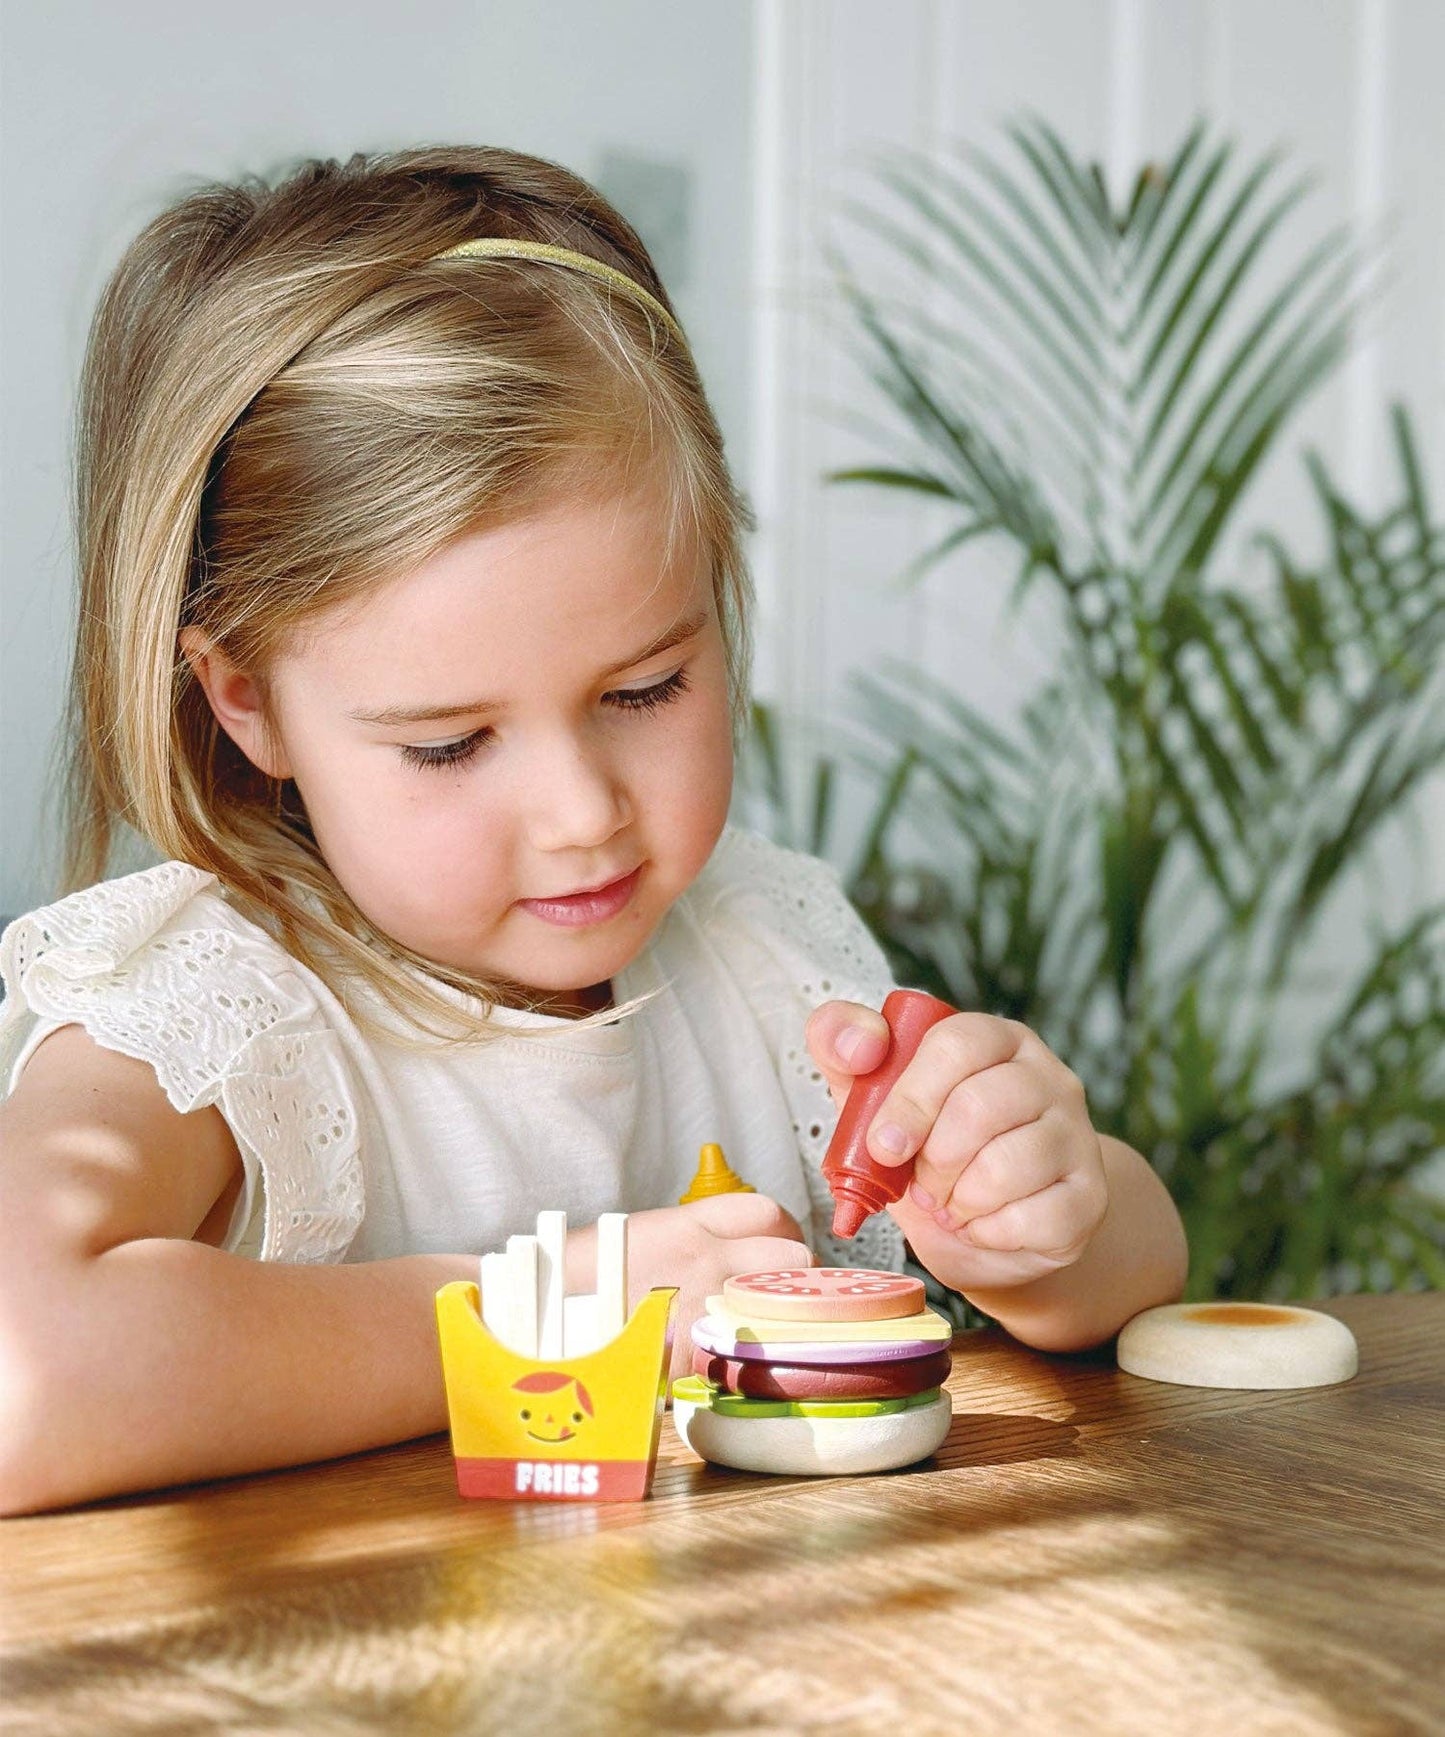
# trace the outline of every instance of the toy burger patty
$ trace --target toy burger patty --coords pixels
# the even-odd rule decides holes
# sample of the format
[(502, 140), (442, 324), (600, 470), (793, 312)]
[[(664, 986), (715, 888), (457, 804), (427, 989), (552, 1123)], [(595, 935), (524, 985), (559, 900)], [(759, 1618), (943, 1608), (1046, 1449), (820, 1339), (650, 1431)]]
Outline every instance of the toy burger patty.
[(759, 1399), (838, 1400), (902, 1398), (942, 1386), (951, 1369), (951, 1352), (946, 1345), (919, 1356), (885, 1361), (830, 1363), (773, 1362), (721, 1356), (697, 1347), (693, 1356), (693, 1374), (730, 1394)]
[(673, 1415), (676, 1432), (701, 1458), (740, 1469), (795, 1475), (831, 1475), (877, 1471), (907, 1465), (934, 1452), (949, 1432), (952, 1400), (942, 1387), (951, 1363), (948, 1321), (925, 1306), (922, 1282), (904, 1275), (856, 1268), (811, 1268), (746, 1274), (727, 1280), (722, 1294), (707, 1299), (708, 1314), (693, 1325), (694, 1374), (673, 1383)]

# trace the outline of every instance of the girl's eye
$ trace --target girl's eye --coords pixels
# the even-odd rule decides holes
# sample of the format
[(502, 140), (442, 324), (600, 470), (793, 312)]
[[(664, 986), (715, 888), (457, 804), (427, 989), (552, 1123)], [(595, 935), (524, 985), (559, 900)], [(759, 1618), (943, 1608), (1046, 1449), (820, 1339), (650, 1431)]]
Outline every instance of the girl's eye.
[(689, 690), (690, 683), (684, 666), (662, 681), (646, 688), (631, 690), (616, 690), (605, 698), (622, 709), (650, 711), (678, 697)]
[[(484, 727), (456, 741), (427, 747), (401, 745), (400, 751), (404, 759), (412, 764), (427, 767), (452, 767), (470, 760), (493, 735), (491, 727)], [(615, 690), (603, 697), (606, 703), (623, 710), (649, 712), (679, 697), (689, 690), (690, 683), (685, 666), (662, 681), (646, 688)]]
[(462, 763), (472, 758), (491, 731), (485, 727), (456, 741), (428, 747), (402, 745), (400, 751), (403, 758), (412, 764), (429, 767), (446, 767)]

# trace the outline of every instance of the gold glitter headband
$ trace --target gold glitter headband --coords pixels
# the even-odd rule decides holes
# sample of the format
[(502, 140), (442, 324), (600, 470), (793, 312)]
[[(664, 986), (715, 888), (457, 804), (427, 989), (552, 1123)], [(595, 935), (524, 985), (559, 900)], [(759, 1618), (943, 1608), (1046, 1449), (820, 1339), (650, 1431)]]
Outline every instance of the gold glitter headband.
[(458, 257), (507, 257), (536, 259), (582, 271), (636, 299), (658, 315), (685, 347), (687, 340), (677, 320), (659, 300), (629, 276), (592, 256), (555, 245), (525, 239), (496, 237), (468, 240), (435, 255), (435, 259)]

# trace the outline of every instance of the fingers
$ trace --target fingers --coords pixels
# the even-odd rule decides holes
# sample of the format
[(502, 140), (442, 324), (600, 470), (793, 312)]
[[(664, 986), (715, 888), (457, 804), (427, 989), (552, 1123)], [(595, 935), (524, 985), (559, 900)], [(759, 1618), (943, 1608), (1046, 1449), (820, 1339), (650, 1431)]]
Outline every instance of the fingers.
[(777, 1237), (739, 1238), (730, 1243), (727, 1252), (734, 1275), (809, 1267), (815, 1264), (815, 1258), (805, 1242)]
[(728, 1239), (771, 1238), (802, 1239), (802, 1228), (784, 1207), (770, 1197), (757, 1193), (733, 1192), (692, 1201), (677, 1209), (688, 1214), (714, 1236)]
[(927, 1030), (913, 1056), (874, 1117), (867, 1134), (867, 1151), (881, 1165), (899, 1165), (916, 1153), (927, 1138), (951, 1093), (964, 1081), (981, 1072), (1015, 1059), (1026, 1044), (1039, 1043), (1022, 1024), (982, 1014), (959, 1012)]
[(1092, 1236), (1103, 1216), (1104, 1204), (1088, 1172), (1073, 1172), (1037, 1192), (1011, 1201), (998, 1210), (969, 1222), (963, 1234), (964, 1239), (984, 1248), (1006, 1252), (1026, 1250), (1064, 1264), (1075, 1259)]
[(910, 1188), (909, 1199), (927, 1211), (941, 1229), (979, 1247), (1005, 1252), (1034, 1252), (1061, 1263), (1075, 1258), (1100, 1224), (1108, 1204), (1108, 1188), (1102, 1165), (1071, 1159), (1066, 1113), (1052, 1107), (1039, 1120), (1011, 1130), (991, 1141), (962, 1174), (948, 1195), (933, 1210)]
[(836, 1105), (841, 1109), (855, 1076), (875, 1070), (886, 1056), (890, 1040), (889, 1028), (881, 1013), (858, 1003), (833, 999), (816, 1007), (805, 1025), (805, 1045), (828, 1084)]
[(911, 1188), (912, 1198), (946, 1228), (952, 1229), (1001, 1209), (1009, 1201), (1031, 1195), (1061, 1179), (1069, 1168), (1062, 1142), (1051, 1138), (1054, 1124), (1048, 1113), (1034, 1121), (1009, 1130), (992, 1139), (957, 1178), (945, 1177), (930, 1206), (922, 1196), (930, 1191)]
[[(992, 1148), (1002, 1135), (1041, 1120), (1052, 1102), (1048, 1084), (1038, 1073), (1015, 1062), (1005, 1062), (980, 1072), (954, 1086), (918, 1153), (912, 1187), (914, 1198), (929, 1211), (944, 1206), (966, 1176), (970, 1179), (966, 1198), (988, 1199), (989, 1183), (996, 1179), (1000, 1156)], [(1043, 1186), (1060, 1172), (1040, 1176), (1034, 1186)], [(991, 1202), (991, 1207), (1003, 1204), (1007, 1191)]]

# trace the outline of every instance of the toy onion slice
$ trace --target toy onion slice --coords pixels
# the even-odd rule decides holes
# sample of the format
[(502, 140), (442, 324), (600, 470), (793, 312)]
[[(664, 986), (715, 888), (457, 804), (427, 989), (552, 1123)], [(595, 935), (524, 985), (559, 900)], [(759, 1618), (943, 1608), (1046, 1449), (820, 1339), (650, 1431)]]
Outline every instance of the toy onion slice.
[(735, 1319), (708, 1313), (694, 1321), (690, 1330), (693, 1343), (712, 1354), (749, 1360), (832, 1365), (910, 1360), (939, 1350), (940, 1338), (812, 1340), (795, 1338), (765, 1343), (740, 1335)]

